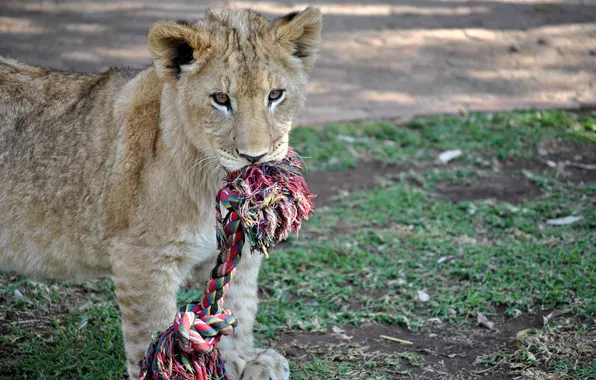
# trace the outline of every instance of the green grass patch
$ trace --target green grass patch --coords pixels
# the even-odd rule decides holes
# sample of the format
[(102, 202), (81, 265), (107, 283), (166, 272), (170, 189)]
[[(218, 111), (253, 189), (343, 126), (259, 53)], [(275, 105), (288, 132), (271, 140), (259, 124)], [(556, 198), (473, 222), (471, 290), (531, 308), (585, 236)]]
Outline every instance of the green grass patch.
[[(505, 307), (511, 316), (527, 313), (534, 314), (544, 309), (571, 307), (579, 315), (585, 317), (596, 315), (596, 233), (596, 213), (581, 201), (584, 196), (594, 194), (594, 188), (572, 191), (564, 186), (552, 190), (548, 195), (516, 207), (500, 202), (464, 202), (456, 204), (440, 200), (432, 194), (399, 183), (384, 189), (357, 193), (343, 200), (306, 226), (307, 238), (292, 241), (290, 248), (274, 254), (263, 267), (262, 282), (272, 296), (263, 302), (260, 317), (262, 328), (274, 334), (275, 329), (300, 320), (303, 328), (319, 328), (333, 325), (358, 324), (368, 320), (384, 323), (402, 323), (411, 328), (422, 326), (427, 318), (436, 317), (455, 321), (475, 316), (477, 312), (495, 313), (497, 306)], [(584, 222), (563, 228), (544, 225), (547, 219), (570, 214), (584, 215)], [(333, 232), (339, 222), (352, 228), (354, 232), (335, 236)], [(431, 295), (431, 300), (425, 304), (418, 300), (418, 291), (424, 291)], [(311, 228), (318, 234), (327, 231), (321, 239), (309, 239), (308, 234)]]
[(292, 134), (292, 144), (302, 156), (309, 168), (319, 170), (342, 169), (356, 166), (359, 162), (375, 160), (390, 164), (408, 163), (414, 160), (430, 160), (434, 152), (452, 149), (465, 149), (466, 153), (463, 159), (470, 163), (480, 163), (492, 156), (500, 160), (515, 158), (530, 158), (536, 155), (540, 143), (548, 139), (557, 139), (561, 144), (580, 141), (596, 141), (596, 120), (592, 114), (581, 115), (571, 114), (564, 111), (525, 111), (509, 113), (475, 113), (466, 117), (446, 116), (438, 116), (415, 119), (401, 126), (387, 121), (357, 123), (333, 124), (323, 127), (303, 127), (295, 129)]
[(114, 299), (112, 282), (108, 280), (98, 281), (80, 286), (58, 282), (43, 283), (18, 276), (0, 276), (5, 301), (2, 305), (2, 311), (7, 317), (0, 327), (2, 332), (0, 339), (0, 378), (21, 379), (30, 378), (39, 379), (122, 379), (126, 372), (120, 325), (120, 318)]

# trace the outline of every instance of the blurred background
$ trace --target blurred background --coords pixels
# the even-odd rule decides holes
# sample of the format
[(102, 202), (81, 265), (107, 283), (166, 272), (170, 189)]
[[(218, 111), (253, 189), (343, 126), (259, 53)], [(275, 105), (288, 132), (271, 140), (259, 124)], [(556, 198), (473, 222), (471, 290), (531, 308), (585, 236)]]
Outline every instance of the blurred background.
[[(311, 2), (322, 9), (324, 16), (324, 36), (321, 53), (309, 90), (311, 94), (307, 108), (300, 115), (299, 123), (316, 123), (344, 120), (383, 118), (434, 113), (457, 113), (467, 110), (503, 110), (519, 108), (581, 108), (596, 104), (595, 86), (596, 74), (596, 0), (374, 0), (369, 2), (349, 0), (326, 0)], [(177, 19), (196, 20), (211, 6), (252, 7), (273, 18), (307, 6), (307, 2), (275, 1), (105, 0), (3, 0), (0, 4), (0, 54), (16, 57), (27, 63), (69, 70), (86, 71), (104, 70), (113, 65), (143, 67), (151, 62), (145, 44), (148, 27), (156, 19)]]

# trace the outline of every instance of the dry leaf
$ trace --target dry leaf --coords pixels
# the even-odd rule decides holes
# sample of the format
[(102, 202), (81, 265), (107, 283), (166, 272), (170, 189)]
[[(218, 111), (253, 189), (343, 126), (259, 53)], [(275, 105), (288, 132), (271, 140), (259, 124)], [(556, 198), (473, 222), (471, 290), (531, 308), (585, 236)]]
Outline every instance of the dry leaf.
[(451, 150), (445, 151), (439, 154), (438, 159), (439, 162), (445, 164), (462, 155), (462, 151), (458, 149), (456, 150)]
[(535, 331), (535, 329), (529, 328), (530, 329), (525, 329), (520, 331), (516, 333), (515, 344), (515, 346), (519, 349), (521, 349), (523, 345), (522, 342), (522, 340), (526, 335)]
[(401, 339), (389, 336), (384, 335), (380, 335), (380, 338), (383, 339), (399, 343), (408, 345), (412, 345), (413, 343), (413, 342), (406, 340)]
[(317, 316), (316, 318), (315, 316), (315, 318), (312, 323), (313, 327), (316, 329), (320, 329), (321, 327), (320, 323)]
[(456, 256), (450, 255), (448, 256), (444, 256), (440, 257), (437, 261), (437, 263), (442, 263), (455, 257)]
[(543, 326), (545, 327), (549, 325), (550, 321), (553, 316), (553, 312), (552, 312), (545, 316), (543, 316)]
[(572, 224), (584, 219), (584, 217), (582, 216), (568, 216), (566, 217), (551, 219), (547, 220), (546, 223), (550, 225), (557, 225), (559, 226)]
[(348, 340), (352, 339), (352, 336), (347, 335), (344, 330), (336, 326), (333, 326), (332, 329), (333, 334), (337, 336), (342, 339)]
[(477, 318), (478, 324), (491, 330), (495, 330), (494, 323), (489, 321), (488, 320), (485, 315), (481, 312), (478, 312), (477, 314)]

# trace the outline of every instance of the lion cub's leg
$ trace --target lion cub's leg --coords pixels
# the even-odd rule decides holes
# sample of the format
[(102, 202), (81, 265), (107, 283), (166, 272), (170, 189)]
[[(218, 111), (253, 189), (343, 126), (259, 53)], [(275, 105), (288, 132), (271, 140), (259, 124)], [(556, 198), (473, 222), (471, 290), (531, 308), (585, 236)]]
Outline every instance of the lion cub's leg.
[(115, 283), (115, 288), (122, 319), (122, 330), (124, 339), (129, 377), (138, 380), (139, 372), (138, 362), (143, 358), (150, 343), (152, 334), (157, 331), (165, 329), (171, 324), (176, 311), (176, 294), (180, 284), (180, 280), (185, 274), (180, 272), (176, 265), (177, 260), (153, 249), (136, 247), (131, 245), (121, 244), (113, 251), (113, 271)]
[[(253, 329), (258, 306), (257, 285), (257, 278), (263, 255), (258, 253), (251, 254), (245, 245), (241, 261), (238, 266), (236, 274), (231, 284), (225, 303), (226, 308), (232, 310), (238, 321), (238, 325), (233, 335), (223, 337), (219, 343), (218, 347), (226, 364), (229, 380), (254, 380), (258, 379), (287, 380), (290, 374), (288, 361), (280, 354), (272, 349), (263, 350), (254, 347)], [(209, 273), (214, 263), (210, 264), (204, 263), (194, 278), (200, 277), (199, 284), (203, 285), (209, 277)]]

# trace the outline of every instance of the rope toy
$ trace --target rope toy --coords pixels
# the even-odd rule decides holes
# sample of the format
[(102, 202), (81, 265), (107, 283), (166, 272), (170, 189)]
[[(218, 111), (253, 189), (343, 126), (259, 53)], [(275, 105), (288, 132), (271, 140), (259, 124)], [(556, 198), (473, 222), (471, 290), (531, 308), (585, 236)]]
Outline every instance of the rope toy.
[[(301, 162), (294, 151), (290, 148), (287, 156), (281, 161), (272, 165), (263, 164), (251, 165), (230, 174), (224, 179), (226, 184), (216, 195), (216, 233), (219, 252), (216, 265), (206, 286), (204, 299), (185, 305), (176, 314), (173, 324), (166, 330), (155, 334), (144, 359), (139, 362), (141, 380), (202, 380), (227, 379), (225, 365), (216, 346), (222, 336), (232, 334), (238, 322), (231, 311), (223, 307), (227, 292), (241, 258), (242, 248), (247, 240), (252, 251), (263, 252), (268, 258), (268, 248), (287, 238), (290, 232), (298, 233), (303, 219), (307, 219), (315, 211), (311, 201), (313, 197), (302, 175)], [(222, 206), (226, 213), (222, 217)]]

